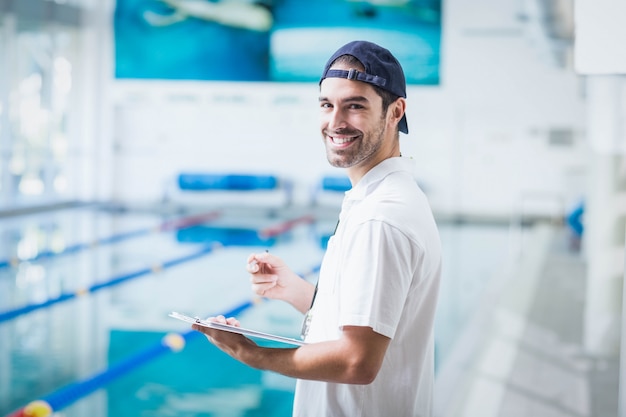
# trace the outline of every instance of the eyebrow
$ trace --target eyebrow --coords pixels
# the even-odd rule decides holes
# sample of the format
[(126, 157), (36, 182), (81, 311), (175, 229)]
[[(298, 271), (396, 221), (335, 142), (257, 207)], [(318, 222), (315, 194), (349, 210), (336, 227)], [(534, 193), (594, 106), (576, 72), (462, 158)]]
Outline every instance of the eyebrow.
[[(339, 100), (342, 102), (367, 102), (369, 101), (366, 97), (362, 96), (352, 96)], [(327, 101), (331, 101), (326, 97), (320, 96), (319, 99), (320, 102)]]

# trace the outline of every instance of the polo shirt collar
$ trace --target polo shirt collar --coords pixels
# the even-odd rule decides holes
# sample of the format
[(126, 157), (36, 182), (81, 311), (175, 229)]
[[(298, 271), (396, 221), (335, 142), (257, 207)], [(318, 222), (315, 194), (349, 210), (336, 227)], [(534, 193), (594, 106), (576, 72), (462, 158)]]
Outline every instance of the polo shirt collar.
[(353, 188), (347, 191), (345, 195), (347, 200), (361, 200), (367, 196), (374, 185), (378, 184), (381, 181), (388, 175), (392, 173), (401, 171), (410, 173), (412, 175), (414, 167), (414, 161), (412, 158), (402, 157), (393, 157), (384, 160), (367, 172)]

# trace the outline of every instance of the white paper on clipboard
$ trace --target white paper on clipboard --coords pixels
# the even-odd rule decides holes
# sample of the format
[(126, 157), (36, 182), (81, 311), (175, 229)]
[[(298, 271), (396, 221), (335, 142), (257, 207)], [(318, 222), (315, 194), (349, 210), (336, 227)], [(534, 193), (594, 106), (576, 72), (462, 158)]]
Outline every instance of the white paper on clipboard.
[(187, 316), (187, 315), (176, 312), (171, 312), (168, 316), (193, 324), (197, 324), (219, 330), (241, 334), (245, 336), (253, 337), (300, 346), (305, 345), (306, 342), (296, 339), (270, 334), (235, 326), (203, 320), (196, 317)]

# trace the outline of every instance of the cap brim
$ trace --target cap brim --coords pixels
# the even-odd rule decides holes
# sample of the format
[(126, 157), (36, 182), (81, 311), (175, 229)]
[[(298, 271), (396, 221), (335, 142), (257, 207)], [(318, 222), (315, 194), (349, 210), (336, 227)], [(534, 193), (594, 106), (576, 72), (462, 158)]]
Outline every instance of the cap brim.
[(404, 133), (407, 134), (408, 134), (408, 125), (406, 117), (406, 114), (404, 114), (398, 125), (398, 127), (399, 131)]

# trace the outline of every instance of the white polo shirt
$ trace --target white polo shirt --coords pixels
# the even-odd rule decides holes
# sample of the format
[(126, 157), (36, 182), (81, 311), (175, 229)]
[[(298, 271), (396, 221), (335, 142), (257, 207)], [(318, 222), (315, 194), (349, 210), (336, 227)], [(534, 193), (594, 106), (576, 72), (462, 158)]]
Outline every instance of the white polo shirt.
[(438, 231), (427, 199), (416, 183), (412, 173), (413, 163), (410, 159), (398, 157), (385, 160), (368, 172), (345, 196), (336, 233), (330, 240), (322, 264), (307, 342), (316, 342), (339, 339), (342, 326), (366, 326), (391, 339), (381, 368), (375, 380), (369, 385), (338, 384), (298, 379), (294, 403), (294, 417), (362, 417), (431, 416), (434, 376), (434, 348), (433, 325), (441, 271), (441, 246)]

